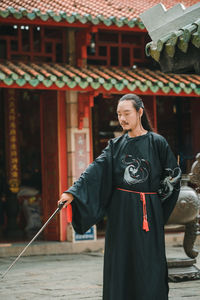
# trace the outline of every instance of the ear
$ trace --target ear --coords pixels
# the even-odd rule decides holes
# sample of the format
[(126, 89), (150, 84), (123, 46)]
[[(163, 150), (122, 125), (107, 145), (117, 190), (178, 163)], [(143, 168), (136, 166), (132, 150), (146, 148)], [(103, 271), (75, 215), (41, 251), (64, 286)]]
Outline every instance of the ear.
[(143, 109), (141, 107), (138, 112), (139, 112), (140, 119), (142, 117), (143, 113)]

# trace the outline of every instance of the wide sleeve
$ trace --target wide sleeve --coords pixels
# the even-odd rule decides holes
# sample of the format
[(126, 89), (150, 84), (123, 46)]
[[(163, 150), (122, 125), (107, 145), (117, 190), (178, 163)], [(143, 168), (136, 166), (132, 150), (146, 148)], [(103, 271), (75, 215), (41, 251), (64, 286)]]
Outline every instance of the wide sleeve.
[(74, 196), (74, 200), (72, 202), (72, 224), (76, 232), (82, 234), (86, 232), (89, 228), (100, 221), (106, 213), (106, 209), (109, 203), (110, 198), (112, 193), (112, 141), (110, 141), (99, 157), (96, 158), (81, 175), (79, 179), (65, 192), (69, 192)]
[(162, 165), (162, 178), (160, 190), (160, 194), (162, 202), (164, 221), (165, 225), (166, 224), (177, 202), (180, 190), (181, 170), (178, 165), (176, 161), (176, 159), (170, 147), (165, 139), (163, 138), (160, 145), (160, 153)]

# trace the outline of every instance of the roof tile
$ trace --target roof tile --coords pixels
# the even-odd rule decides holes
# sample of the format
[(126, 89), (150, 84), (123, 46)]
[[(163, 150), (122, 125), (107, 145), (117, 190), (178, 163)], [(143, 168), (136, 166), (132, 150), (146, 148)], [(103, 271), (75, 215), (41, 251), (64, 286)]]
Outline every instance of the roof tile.
[(65, 64), (51, 63), (30, 63), (26, 64), (21, 62), (15, 62), (7, 61), (0, 64), (0, 87), (5, 85), (10, 86), (15, 83), (20, 87), (22, 87), (26, 84), (35, 87), (42, 84), (44, 88), (48, 88), (54, 85), (58, 88), (63, 88), (67, 89), (71, 88), (84, 89), (89, 87), (96, 90), (102, 87), (109, 91), (114, 88), (116, 92), (122, 90), (126, 87), (128, 90), (133, 91), (138, 88), (143, 92), (148, 90), (154, 93), (160, 91), (165, 94), (167, 94), (171, 91), (177, 94), (181, 92), (188, 94), (193, 93), (200, 95), (200, 76), (193, 74), (165, 74), (158, 70), (152, 70), (145, 68), (140, 68), (132, 69), (126, 68), (89, 66), (86, 68), (79, 68)]
[[(74, 19), (71, 19), (70, 23), (79, 20), (83, 23), (91, 22), (95, 25), (98, 19), (107, 25), (115, 24), (120, 27), (127, 24), (128, 26), (133, 27), (135, 23), (131, 19), (136, 18), (136, 22), (138, 26), (142, 26), (141, 22), (137, 20), (140, 14), (149, 8), (159, 3), (159, 0), (150, 1), (138, 0), (99, 0), (98, 2), (95, 0), (42, 0), (44, 1), (36, 0), (21, 0), (17, 1), (9, 0), (1, 0), (0, 5), (0, 16), (7, 17), (11, 14), (16, 18), (22, 18), (24, 15), (30, 19), (40, 18), (43, 20), (47, 20), (52, 17), (56, 22), (67, 19), (63, 13), (65, 13), (69, 17), (74, 15)], [(178, 3), (174, 0), (163, 0), (162, 2), (167, 9)], [(199, 2), (194, 0), (186, 1), (181, 2), (187, 7)], [(114, 15), (114, 19), (110, 17)]]

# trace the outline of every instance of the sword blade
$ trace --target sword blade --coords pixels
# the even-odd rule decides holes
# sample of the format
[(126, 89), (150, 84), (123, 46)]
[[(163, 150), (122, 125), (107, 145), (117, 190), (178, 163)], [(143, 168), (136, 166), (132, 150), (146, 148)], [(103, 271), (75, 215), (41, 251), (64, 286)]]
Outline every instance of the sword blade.
[(23, 250), (13, 262), (8, 268), (1, 276), (1, 281), (4, 278), (9, 271), (19, 259), (23, 254), (26, 250), (31, 244), (39, 235), (45, 228), (47, 225), (52, 219), (62, 208), (64, 206), (65, 202), (61, 202), (56, 210), (46, 222), (38, 232), (27, 245)]

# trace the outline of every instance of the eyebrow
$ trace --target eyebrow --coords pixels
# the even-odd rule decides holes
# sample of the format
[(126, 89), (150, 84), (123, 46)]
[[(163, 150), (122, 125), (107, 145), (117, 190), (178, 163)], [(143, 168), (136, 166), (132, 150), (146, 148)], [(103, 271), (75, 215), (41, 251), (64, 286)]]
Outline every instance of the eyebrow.
[[(130, 112), (132, 110), (125, 110), (122, 112)], [(120, 112), (120, 110), (117, 110), (117, 112)]]

